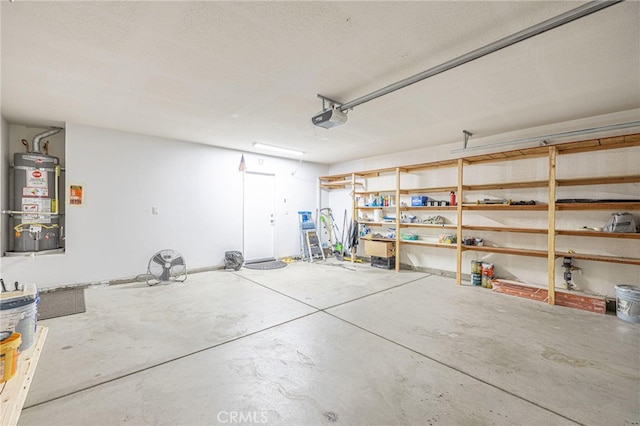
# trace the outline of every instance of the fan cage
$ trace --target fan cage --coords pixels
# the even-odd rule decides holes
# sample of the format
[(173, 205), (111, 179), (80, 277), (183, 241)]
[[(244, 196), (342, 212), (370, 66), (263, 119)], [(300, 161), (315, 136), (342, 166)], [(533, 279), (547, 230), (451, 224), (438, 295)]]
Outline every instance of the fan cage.
[(153, 285), (164, 282), (169, 282), (173, 281), (184, 282), (187, 277), (187, 272), (186, 263), (183, 256), (178, 251), (170, 249), (166, 249), (157, 252), (150, 258), (148, 266), (147, 275), (148, 276), (147, 283), (149, 285)]

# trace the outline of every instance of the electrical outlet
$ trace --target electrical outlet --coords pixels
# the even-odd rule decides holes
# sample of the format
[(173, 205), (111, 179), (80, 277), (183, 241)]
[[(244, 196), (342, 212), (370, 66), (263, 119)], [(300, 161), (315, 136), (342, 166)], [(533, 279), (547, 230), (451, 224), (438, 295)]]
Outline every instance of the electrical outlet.
[(152, 209), (152, 214), (157, 215), (159, 214), (159, 210), (157, 206), (153, 206)]

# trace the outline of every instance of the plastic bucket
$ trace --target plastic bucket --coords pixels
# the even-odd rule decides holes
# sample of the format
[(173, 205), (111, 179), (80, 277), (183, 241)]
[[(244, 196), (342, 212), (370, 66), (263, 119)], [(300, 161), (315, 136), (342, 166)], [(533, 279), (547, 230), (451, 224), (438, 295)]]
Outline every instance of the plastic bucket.
[(4, 301), (0, 304), (0, 322), (2, 331), (18, 332), (21, 336), (21, 344), (19, 348), (21, 352), (31, 347), (35, 341), (37, 322), (37, 305), (40, 298), (36, 295), (31, 295), (10, 299), (12, 300)]
[(18, 352), (18, 348), (21, 344), (21, 335), (18, 333), (13, 333), (11, 336), (0, 342), (0, 383), (3, 383), (11, 379), (14, 375), (17, 369), (19, 353)]
[(640, 323), (640, 286), (624, 285), (615, 285), (616, 295), (616, 311), (617, 317), (623, 320), (634, 323)]

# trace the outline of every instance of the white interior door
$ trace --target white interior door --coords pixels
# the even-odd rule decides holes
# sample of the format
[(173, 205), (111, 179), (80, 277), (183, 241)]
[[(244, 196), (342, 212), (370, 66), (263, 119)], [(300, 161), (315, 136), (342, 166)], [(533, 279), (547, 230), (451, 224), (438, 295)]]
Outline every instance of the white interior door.
[(275, 176), (271, 174), (254, 173), (246, 171), (244, 179), (244, 258), (248, 262), (274, 258), (275, 254)]

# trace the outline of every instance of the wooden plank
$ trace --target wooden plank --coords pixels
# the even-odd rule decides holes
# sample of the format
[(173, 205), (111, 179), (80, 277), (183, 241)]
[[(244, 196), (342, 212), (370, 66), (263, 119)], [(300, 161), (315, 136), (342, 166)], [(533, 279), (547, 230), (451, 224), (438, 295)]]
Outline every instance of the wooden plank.
[(633, 258), (613, 256), (592, 254), (581, 253), (567, 252), (556, 252), (555, 255), (557, 257), (570, 257), (574, 259), (588, 260), (593, 261), (622, 264), (635, 265), (640, 266), (640, 258)]
[(465, 189), (471, 191), (485, 190), (506, 189), (538, 188), (542, 187), (546, 188), (550, 184), (546, 180), (544, 181), (533, 181), (511, 182), (492, 183), (486, 184), (469, 185), (465, 185)]
[(0, 413), (0, 425), (4, 426), (15, 425), (17, 424), (33, 378), (48, 332), (48, 328), (43, 326), (38, 326), (35, 339), (33, 346), (19, 355), (19, 364), (16, 372), (13, 378), (6, 382), (0, 395), (2, 403), (2, 409)]
[(421, 188), (403, 189), (404, 193), (409, 194), (433, 193), (449, 193), (453, 191), (457, 191), (458, 187), (456, 186), (447, 186), (443, 187), (429, 187)]
[(547, 258), (547, 251), (539, 250), (527, 249), (511, 248), (501, 247), (479, 246), (463, 246), (462, 250), (485, 252), (502, 254), (513, 255), (525, 256), (530, 257), (536, 257)]
[(463, 215), (462, 211), (464, 167), (464, 161), (461, 159), (458, 160), (457, 179), (457, 199), (455, 209), (456, 207), (456, 281), (457, 285), (461, 285), (462, 281), (462, 229)]
[(546, 204), (526, 205), (519, 205), (497, 204), (493, 204), (489, 205), (485, 204), (464, 204), (462, 207), (463, 210), (488, 210), (486, 211), (494, 210), (533, 211), (546, 211), (548, 206)]
[(625, 143), (633, 144), (636, 143), (640, 145), (640, 133), (635, 133), (637, 134), (625, 135), (624, 138)]
[(557, 176), (556, 171), (558, 148), (552, 145), (549, 149), (548, 172), (549, 191), (548, 198), (549, 202), (548, 215), (547, 261), (548, 277), (548, 302), (551, 306), (555, 304), (555, 259), (554, 255), (555, 251), (555, 223), (556, 213), (555, 209), (556, 189), (556, 180)]
[(640, 240), (640, 233), (618, 233), (608, 232), (589, 230), (555, 230), (556, 235), (578, 236), (585, 237), (614, 238), (625, 239), (636, 239)]
[(534, 148), (519, 149), (508, 151), (480, 155), (463, 158), (469, 164), (479, 164), (500, 161), (507, 161), (541, 157), (546, 156), (548, 151), (548, 147), (532, 147)]
[(545, 229), (528, 228), (508, 227), (484, 226), (463, 226), (462, 229), (465, 230), (472, 230), (494, 232), (507, 232), (520, 233), (543, 234), (547, 234), (549, 230)]
[(640, 182), (640, 175), (629, 175), (625, 176), (609, 176), (595, 177), (585, 178), (563, 179), (557, 179), (557, 186), (575, 186), (590, 185), (613, 184), (619, 184)]
[(414, 245), (432, 247), (438, 248), (457, 249), (456, 244), (450, 244), (436, 243), (418, 240), (405, 240), (401, 239), (398, 241), (402, 244)]
[(368, 195), (372, 194), (389, 193), (395, 193), (396, 191), (396, 189), (383, 189), (385, 190), (367, 191), (357, 191), (356, 190), (355, 195)]
[(400, 223), (399, 226), (401, 228), (423, 228), (446, 229), (457, 229), (457, 225), (449, 224), (437, 224), (415, 223)]
[(396, 245), (397, 249), (395, 259), (395, 271), (398, 272), (400, 271), (400, 243), (400, 232), (398, 232), (398, 226), (400, 218), (400, 189), (401, 173), (401, 169), (397, 167), (396, 172), (396, 210), (395, 208), (396, 220), (395, 224), (396, 226), (396, 230), (395, 234), (396, 238)]
[(442, 211), (447, 210), (452, 211), (456, 210), (456, 206), (400, 206), (400, 210), (403, 211), (421, 210)]
[(457, 164), (457, 160), (444, 160), (428, 163), (422, 163), (405, 166), (403, 167), (403, 171), (409, 173), (418, 171), (422, 171), (432, 169), (444, 168), (455, 167)]
[(617, 202), (595, 203), (555, 203), (556, 210), (631, 210), (640, 209), (640, 201), (638, 202)]

